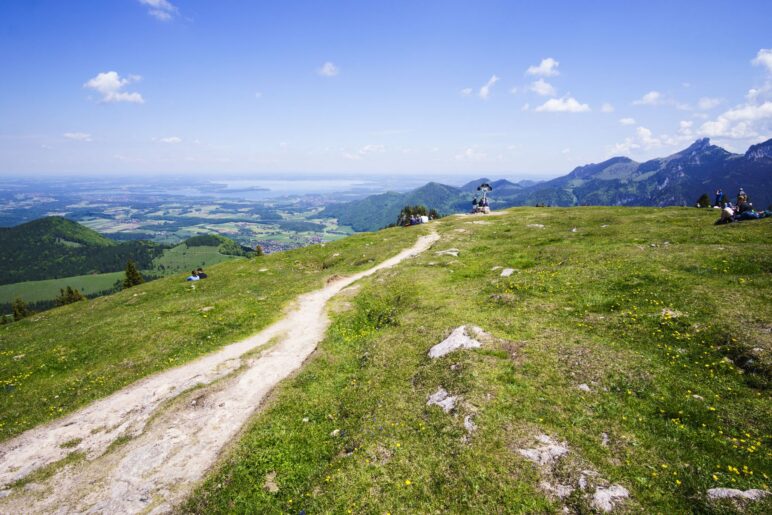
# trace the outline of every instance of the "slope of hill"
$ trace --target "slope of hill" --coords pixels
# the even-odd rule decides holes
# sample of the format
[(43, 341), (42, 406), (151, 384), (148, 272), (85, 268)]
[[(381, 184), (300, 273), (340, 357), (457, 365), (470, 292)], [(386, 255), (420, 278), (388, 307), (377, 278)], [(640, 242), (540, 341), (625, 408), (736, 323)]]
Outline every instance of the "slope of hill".
[[(264, 327), (297, 293), (317, 288), (333, 275), (349, 273), (394, 254), (431, 228), (442, 238), (432, 251), (363, 281), (334, 300), (329, 333), (302, 371), (278, 388), (206, 482), (180, 510), (193, 513), (255, 512), (434, 512), (473, 513), (518, 512), (603, 511), (605, 506), (626, 513), (728, 513), (738, 509), (732, 501), (711, 501), (710, 488), (768, 489), (771, 380), (769, 322), (772, 318), (772, 219), (714, 227), (715, 213), (710, 210), (598, 207), (566, 209), (525, 208), (491, 217), (452, 217), (424, 226), (354, 236), (333, 244), (216, 265), (209, 279), (193, 288), (178, 277), (163, 279), (87, 304), (66, 306), (0, 329), (0, 434), (7, 438), (158, 370), (185, 362)], [(462, 327), (482, 345), (431, 359), (427, 351)], [(17, 497), (58, 487), (42, 473), (11, 487), (0, 508)], [(197, 390), (177, 400), (216, 410), (205, 390)], [(772, 505), (769, 497), (758, 502), (741, 501), (747, 513), (768, 513)], [(74, 441), (67, 473), (72, 478), (84, 457)], [(260, 355), (250, 354), (227, 380), (236, 382)], [(166, 420), (163, 406), (151, 424), (185, 424), (184, 419)], [(143, 502), (163, 503), (162, 494)], [(110, 438), (134, 436), (116, 431)]]
[(400, 193), (392, 192), (366, 197), (365, 199), (328, 206), (318, 216), (337, 218), (339, 224), (351, 226), (355, 231), (372, 231), (395, 223), (402, 208), (408, 205), (416, 205), (420, 204), (435, 209), (441, 214), (446, 214), (460, 211), (466, 209), (461, 206), (469, 203), (464, 199), (472, 195), (465, 194), (458, 188), (434, 182), (430, 182), (423, 186), (407, 193)]
[(772, 203), (772, 139), (749, 148), (745, 154), (733, 154), (713, 144), (706, 138), (697, 141), (687, 148), (670, 156), (639, 163), (626, 157), (615, 157), (603, 162), (578, 167), (567, 175), (545, 182), (522, 181), (515, 183), (502, 179), (493, 181), (485, 177), (471, 181), (459, 188), (433, 183), (404, 194), (390, 193), (328, 207), (322, 215), (338, 218), (340, 224), (352, 226), (356, 231), (374, 230), (393, 222), (400, 209), (409, 204), (423, 204), (444, 214), (469, 211), (477, 187), (484, 182), (492, 184), (491, 206), (496, 209), (514, 206), (543, 204), (557, 206), (595, 205), (660, 206), (693, 206), (702, 193), (712, 194), (719, 187), (730, 197), (743, 187), (758, 208), (764, 209)]
[(133, 260), (142, 268), (149, 268), (154, 258), (162, 254), (165, 247), (155, 243), (143, 241), (135, 241), (116, 243), (81, 225), (61, 217), (47, 217), (10, 228), (0, 228), (0, 284), (7, 284), (19, 282), (60, 278), (95, 273), (115, 272), (123, 269), (129, 259)]

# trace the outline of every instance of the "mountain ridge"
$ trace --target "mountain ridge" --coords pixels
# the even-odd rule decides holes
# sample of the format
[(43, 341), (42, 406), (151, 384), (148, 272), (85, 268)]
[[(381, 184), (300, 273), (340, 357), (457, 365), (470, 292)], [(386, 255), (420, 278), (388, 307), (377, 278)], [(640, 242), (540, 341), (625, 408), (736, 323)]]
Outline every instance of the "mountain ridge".
[(378, 196), (329, 206), (320, 214), (338, 219), (340, 224), (352, 226), (356, 231), (372, 231), (392, 223), (404, 205), (422, 204), (435, 209), (443, 215), (468, 211), (477, 186), (484, 182), (492, 184), (491, 205), (494, 209), (517, 206), (534, 205), (573, 206), (577, 205), (644, 206), (660, 207), (693, 205), (702, 193), (710, 194), (720, 187), (729, 197), (743, 187), (760, 209), (772, 204), (772, 139), (753, 145), (743, 154), (735, 154), (711, 143), (710, 138), (700, 138), (685, 148), (667, 156), (639, 162), (624, 156), (616, 156), (599, 163), (591, 163), (576, 167), (565, 175), (553, 179), (532, 184), (523, 181), (515, 183), (505, 179), (492, 180), (486, 177), (471, 181), (457, 187), (432, 182), (406, 193), (388, 193), (388, 203), (373, 202)]

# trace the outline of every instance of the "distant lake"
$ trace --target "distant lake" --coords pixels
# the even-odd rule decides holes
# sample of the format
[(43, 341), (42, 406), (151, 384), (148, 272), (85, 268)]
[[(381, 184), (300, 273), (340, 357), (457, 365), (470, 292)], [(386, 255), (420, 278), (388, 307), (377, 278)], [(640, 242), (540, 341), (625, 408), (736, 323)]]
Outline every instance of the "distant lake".
[(225, 186), (213, 188), (210, 193), (219, 196), (255, 200), (292, 195), (319, 194), (327, 194), (339, 192), (358, 191), (369, 192), (382, 190), (383, 184), (379, 181), (371, 181), (367, 180), (335, 178), (336, 179), (296, 179), (286, 180), (264, 179), (240, 179), (211, 181), (213, 185)]

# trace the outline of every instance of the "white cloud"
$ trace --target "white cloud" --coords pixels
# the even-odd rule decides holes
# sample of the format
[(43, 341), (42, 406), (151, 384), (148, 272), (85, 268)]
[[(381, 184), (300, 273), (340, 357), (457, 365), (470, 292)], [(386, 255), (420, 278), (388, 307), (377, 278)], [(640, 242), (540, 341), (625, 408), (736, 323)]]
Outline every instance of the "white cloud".
[(469, 147), (464, 150), (459, 154), (455, 156), (455, 160), (479, 161), (483, 161), (487, 159), (487, 153), (481, 152), (475, 146)]
[(117, 72), (112, 71), (98, 73), (98, 75), (86, 82), (83, 86), (84, 88), (93, 89), (102, 95), (101, 102), (116, 102), (145, 103), (140, 93), (123, 91), (124, 87), (134, 82), (141, 80), (141, 76), (131, 75), (126, 78), (122, 78)]
[(772, 49), (760, 49), (758, 52), (756, 57), (751, 61), (753, 65), (758, 66), (762, 66), (766, 67), (769, 72), (772, 72)]
[(375, 153), (382, 153), (386, 151), (384, 145), (378, 144), (367, 144), (358, 151), (358, 154), (362, 156)]
[(768, 133), (772, 128), (772, 101), (766, 101), (761, 104), (745, 104), (737, 106), (721, 114), (714, 120), (703, 123), (700, 129), (700, 134), (709, 137), (723, 137), (735, 139), (757, 138), (761, 133)]
[(556, 76), (559, 75), (558, 67), (560, 63), (554, 59), (550, 57), (542, 60), (538, 66), (531, 66), (527, 69), (526, 74), (531, 75), (546, 77)]
[(660, 92), (656, 91), (650, 91), (644, 95), (641, 99), (636, 100), (632, 103), (635, 105), (660, 105), (663, 101), (663, 96)]
[(698, 100), (697, 106), (701, 110), (708, 110), (712, 109), (720, 104), (721, 104), (722, 100), (718, 98), (703, 97)]
[(643, 126), (639, 126), (636, 130), (636, 134), (643, 146), (647, 149), (658, 147), (662, 145), (661, 139), (654, 137), (651, 130)]
[(619, 123), (623, 125), (633, 125), (637, 122), (634, 118), (630, 117), (627, 117), (619, 119)]
[(176, 136), (171, 136), (169, 137), (165, 137), (160, 139), (159, 141), (163, 143), (170, 144), (178, 144), (184, 141), (180, 138)]
[(148, 14), (161, 21), (168, 21), (178, 14), (178, 8), (167, 0), (139, 0), (139, 3), (148, 7)]
[(514, 95), (518, 93), (518, 87), (513, 87), (510, 89), (510, 93)]
[(481, 99), (485, 100), (489, 97), (491, 89), (500, 79), (496, 75), (492, 75), (490, 79), (481, 87), (478, 93)]
[(472, 88), (465, 88), (461, 90), (460, 93), (463, 96), (469, 96), (471, 95), (473, 91)]
[(556, 96), (556, 90), (552, 85), (540, 78), (536, 81), (532, 82), (529, 89), (539, 95), (544, 96)]
[(615, 110), (613, 105), (607, 102), (602, 104), (601, 108), (601, 112), (606, 113), (611, 113)]
[(63, 134), (63, 138), (64, 137), (71, 140), (84, 142), (88, 142), (92, 141), (91, 134), (80, 132), (67, 132)]
[(333, 62), (327, 61), (317, 71), (320, 76), (329, 77), (333, 77), (339, 74), (339, 69)]
[(586, 112), (590, 111), (589, 105), (578, 102), (575, 98), (566, 96), (561, 98), (553, 98), (548, 100), (543, 104), (534, 109), (538, 112), (571, 112), (575, 113), (582, 112)]

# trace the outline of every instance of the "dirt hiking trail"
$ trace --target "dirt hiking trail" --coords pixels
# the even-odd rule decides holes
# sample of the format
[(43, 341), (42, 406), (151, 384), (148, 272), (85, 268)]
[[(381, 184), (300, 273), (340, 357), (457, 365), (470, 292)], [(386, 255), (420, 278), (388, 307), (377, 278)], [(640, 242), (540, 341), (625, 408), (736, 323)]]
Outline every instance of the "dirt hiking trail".
[[(368, 270), (336, 280), (319, 290), (300, 296), (283, 318), (255, 335), (184, 365), (143, 379), (66, 417), (28, 431), (0, 445), (0, 513), (165, 513), (181, 502), (216, 461), (225, 445), (231, 441), (256, 411), (267, 394), (281, 381), (300, 367), (324, 337), (329, 321), (325, 308), (327, 301), (340, 291), (359, 279), (393, 266), (430, 248), (440, 237), (435, 233), (422, 237), (410, 248)], [(73, 452), (79, 452), (86, 458), (60, 468), (45, 480), (10, 490), (9, 485), (46, 466), (65, 458)], [(259, 353), (259, 349), (273, 340), (274, 344)]]

